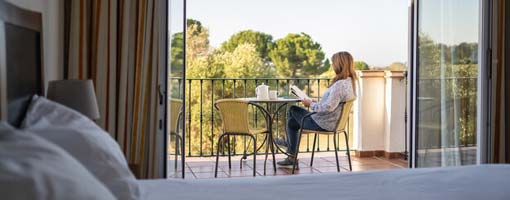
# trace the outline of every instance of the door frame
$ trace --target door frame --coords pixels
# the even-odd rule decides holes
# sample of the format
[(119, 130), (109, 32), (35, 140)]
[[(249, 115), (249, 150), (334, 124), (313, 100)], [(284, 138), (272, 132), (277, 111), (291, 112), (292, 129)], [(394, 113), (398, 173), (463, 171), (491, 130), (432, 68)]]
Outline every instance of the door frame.
[(492, 39), (493, 17), (492, 19), (493, 0), (480, 0), (479, 3), (480, 7), (479, 16), (480, 21), (479, 24), (479, 54), (478, 52), (479, 68), (477, 90), (478, 90), (477, 111), (477, 164), (487, 163), (491, 151), (489, 141), (491, 141), (492, 135), (492, 116), (490, 112), (492, 105), (492, 75)]
[(416, 33), (417, 23), (418, 22), (416, 18), (418, 12), (417, 5), (415, 0), (411, 0), (409, 7), (409, 33), (408, 40), (409, 42), (408, 63), (410, 63), (410, 67), (408, 69), (407, 78), (408, 82), (407, 93), (408, 94), (407, 101), (408, 119), (406, 119), (408, 125), (407, 129), (408, 138), (409, 138), (407, 142), (409, 150), (408, 162), (409, 168), (414, 168), (415, 148), (414, 150), (415, 138), (415, 133), (414, 129), (416, 122), (416, 118), (414, 110), (415, 109), (414, 105), (416, 105), (415, 96), (414, 92), (416, 91), (416, 84), (414, 83), (416, 79), (416, 75), (415, 71), (416, 61), (415, 47), (418, 42)]
[[(477, 100), (477, 164), (487, 163), (489, 148), (490, 135), (491, 131), (490, 99), (492, 95), (491, 88), (491, 81), (492, 52), (491, 47), (492, 35), (492, 4), (493, 0), (479, 0), (479, 37), (478, 58), (479, 62), (478, 67)], [(418, 116), (416, 115), (418, 106), (417, 98), (418, 94), (416, 79), (419, 76), (417, 68), (419, 61), (419, 40), (418, 36), (419, 18), (419, 0), (411, 0), (410, 7), (410, 26), (409, 63), (411, 63), (409, 70), (408, 98), (409, 118), (409, 124), (408, 128), (410, 153), (409, 158), (409, 168), (416, 168), (416, 149), (418, 140), (417, 129)]]
[(418, 57), (419, 52), (418, 45), (419, 47), (418, 32), (419, 22), (418, 18), (419, 14), (419, 0), (411, 0), (411, 8), (412, 12), (410, 22), (411, 20), (411, 36), (410, 53), (409, 59), (411, 66), (409, 69), (409, 84), (408, 100), (410, 116), (409, 131), (409, 139), (410, 137), (409, 146), (410, 148), (409, 165), (410, 168), (416, 168), (416, 152), (417, 136), (416, 132), (417, 132), (416, 126), (418, 117), (415, 112), (417, 108), (417, 87), (416, 81), (418, 76), (418, 70), (416, 70), (417, 66), (419, 62)]
[[(183, 59), (183, 63), (182, 92), (182, 105), (181, 107), (182, 117), (180, 121), (180, 127), (182, 127), (182, 134), (180, 142), (180, 149), (181, 174), (180, 178), (184, 179), (186, 172), (185, 162), (186, 142), (186, 105), (186, 70), (187, 60), (185, 55)], [(172, 15), (170, 6), (172, 5), (171, 0), (165, 4), (167, 12), (165, 13), (166, 23), (165, 21), (166, 26), (164, 31), (166, 32), (165, 37), (165, 42), (166, 47), (165, 60), (166, 64), (165, 66), (164, 79), (165, 83), (164, 88), (166, 88), (164, 94), (165, 98), (165, 104), (170, 96), (169, 84), (168, 77), (169, 68), (171, 67), (168, 57), (171, 52), (171, 46), (169, 38), (170, 34), (171, 22), (170, 15)], [(183, 50), (183, 54), (186, 55), (186, 51), (187, 17), (187, 0), (180, 0), (183, 4), (182, 8), (183, 16), (183, 43), (184, 47)], [(164, 133), (165, 137), (164, 153), (165, 165), (165, 177), (168, 178), (168, 145), (168, 141), (169, 135)], [(168, 111), (168, 105), (165, 109), (165, 119), (163, 123), (165, 127), (169, 126), (167, 118), (169, 114)], [(169, 133), (169, 131), (165, 131), (165, 133)], [(178, 162), (177, 160), (174, 162)]]

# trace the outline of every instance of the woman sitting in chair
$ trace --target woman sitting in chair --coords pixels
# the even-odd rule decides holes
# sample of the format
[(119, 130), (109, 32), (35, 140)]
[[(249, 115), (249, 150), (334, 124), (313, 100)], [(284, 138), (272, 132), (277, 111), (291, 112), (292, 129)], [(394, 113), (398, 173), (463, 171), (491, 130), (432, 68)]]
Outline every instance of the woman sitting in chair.
[[(303, 99), (302, 102), (305, 107), (309, 107), (316, 113), (310, 117), (306, 118), (303, 124), (300, 124), (305, 115), (311, 113), (304, 108), (297, 106), (292, 106), (288, 109), (286, 128), (287, 140), (280, 138), (275, 139), (276, 144), (287, 147), (287, 153), (290, 155), (295, 155), (298, 150), (299, 129), (303, 126), (303, 129), (322, 131), (332, 131), (335, 129), (342, 112), (343, 103), (356, 97), (355, 92), (355, 82), (357, 79), (354, 68), (353, 57), (347, 52), (338, 52), (332, 56), (332, 67), (336, 75), (333, 79), (331, 84), (328, 89), (324, 92), (322, 99), (318, 102), (310, 99)], [(293, 156), (289, 156), (284, 160), (277, 163), (278, 165), (285, 166), (292, 166), (296, 160)]]

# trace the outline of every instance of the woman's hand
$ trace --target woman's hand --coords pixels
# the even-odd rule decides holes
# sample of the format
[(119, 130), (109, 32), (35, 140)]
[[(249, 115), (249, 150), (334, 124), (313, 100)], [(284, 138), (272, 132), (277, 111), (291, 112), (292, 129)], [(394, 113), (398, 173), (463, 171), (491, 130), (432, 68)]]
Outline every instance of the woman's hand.
[(305, 99), (304, 99), (301, 101), (304, 105), (306, 107), (310, 107), (310, 106), (312, 102), (312, 100), (307, 98)]

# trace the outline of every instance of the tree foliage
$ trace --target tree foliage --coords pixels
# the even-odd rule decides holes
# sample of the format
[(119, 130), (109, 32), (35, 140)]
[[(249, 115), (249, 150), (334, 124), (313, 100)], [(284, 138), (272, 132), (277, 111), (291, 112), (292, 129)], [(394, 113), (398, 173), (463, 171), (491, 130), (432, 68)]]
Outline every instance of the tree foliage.
[(406, 70), (406, 65), (404, 63), (398, 62), (393, 62), (388, 68), (390, 69), (388, 70), (395, 71), (402, 71)]
[[(187, 38), (188, 47), (192, 45), (192, 49), (187, 49), (188, 51), (186, 56), (191, 56), (193, 57), (198, 54), (203, 53), (208, 50), (209, 47), (208, 30), (202, 26), (201, 22), (193, 19), (187, 19), (187, 33), (186, 40)], [(181, 77), (184, 66), (183, 67), (184, 57), (184, 41), (183, 32), (179, 32), (170, 36), (170, 54), (169, 59), (171, 76), (176, 77)]]
[(289, 34), (284, 38), (276, 40), (274, 48), (269, 52), (269, 56), (276, 68), (279, 77), (310, 77), (319, 75), (327, 70), (323, 63), (325, 55), (320, 44), (316, 42), (308, 35), (304, 33), (299, 34)]
[(355, 70), (369, 70), (369, 66), (366, 62), (362, 61), (356, 61), (355, 60), (354, 65)]
[(209, 30), (206, 28), (202, 27), (201, 23), (197, 21), (190, 21), (192, 22), (187, 24), (186, 43), (187, 47), (186, 52), (186, 57), (188, 60), (193, 59), (199, 56), (203, 56), (207, 54), (209, 50), (210, 46), (209, 45)]
[(225, 52), (221, 59), (224, 64), (225, 77), (236, 78), (249, 78), (266, 77), (271, 76), (272, 72), (270, 67), (265, 65), (262, 59), (258, 54), (259, 53), (256, 48), (254, 44), (245, 43), (240, 45), (232, 52)]
[[(186, 60), (187, 58), (186, 74), (187, 78), (191, 79), (196, 78), (252, 78), (273, 76), (274, 72), (263, 60), (260, 56), (255, 45), (250, 43), (244, 43), (239, 45), (231, 51), (226, 51), (210, 47), (209, 42), (209, 30), (202, 26), (200, 22), (196, 21), (192, 23), (188, 23), (187, 34), (187, 39)], [(187, 121), (190, 134), (188, 137), (192, 141), (198, 141), (202, 140), (202, 145), (198, 142), (194, 142), (189, 151), (195, 152), (199, 152), (202, 146), (204, 152), (210, 152), (213, 147), (213, 140), (217, 139), (217, 133), (220, 133), (221, 122), (217, 112), (214, 112), (213, 103), (216, 99), (234, 97), (235, 91), (243, 91), (247, 87), (239, 82), (236, 84), (231, 81), (224, 81), (226, 82), (206, 80), (208, 81), (195, 81), (187, 82), (187, 87), (192, 89), (185, 91), (188, 97), (186, 100), (189, 107), (189, 121)], [(207, 121), (211, 121), (214, 117), (214, 124), (202, 124), (200, 120)], [(248, 91), (254, 90), (255, 84), (248, 84)], [(199, 132), (203, 134), (193, 134)]]
[(250, 30), (245, 30), (237, 33), (233, 35), (226, 41), (222, 44), (221, 48), (223, 51), (232, 52), (241, 45), (246, 44), (252, 44), (256, 47), (256, 51), (259, 55), (265, 62), (269, 61), (268, 55), (269, 51), (273, 48), (273, 37), (268, 34), (256, 31)]
[(171, 36), (171, 44), (170, 42), (171, 47), (169, 59), (170, 67), (171, 65), (170, 71), (173, 77), (175, 77), (182, 76), (182, 72), (184, 67), (184, 46), (183, 33), (181, 32), (182, 33), (177, 33)]

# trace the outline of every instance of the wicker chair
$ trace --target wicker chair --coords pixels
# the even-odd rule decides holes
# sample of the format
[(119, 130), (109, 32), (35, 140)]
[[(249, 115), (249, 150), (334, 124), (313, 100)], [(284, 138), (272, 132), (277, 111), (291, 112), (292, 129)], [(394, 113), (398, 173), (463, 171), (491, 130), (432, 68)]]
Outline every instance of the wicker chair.
[(169, 105), (170, 107), (170, 115), (168, 119), (168, 121), (170, 136), (174, 136), (176, 138), (175, 141), (175, 164), (174, 168), (177, 169), (178, 162), (177, 161), (180, 149), (182, 149), (182, 146), (180, 141), (182, 141), (182, 136), (180, 135), (180, 131), (181, 127), (180, 126), (182, 122), (182, 114), (183, 116), (182, 107), (183, 103), (182, 100), (178, 99), (170, 99)]
[[(247, 136), (253, 139), (253, 176), (256, 176), (256, 160), (257, 144), (255, 134), (268, 134), (269, 132), (267, 128), (259, 130), (252, 130), (249, 128), (248, 109), (250, 104), (255, 106), (263, 112), (266, 122), (266, 127), (268, 124), (268, 113), (259, 105), (250, 103), (246, 101), (234, 99), (226, 99), (215, 102), (215, 106), (219, 111), (220, 115), (222, 119), (222, 123), (223, 133), (219, 137), (217, 147), (216, 157), (215, 172), (215, 177), (217, 177), (218, 166), (220, 145), (224, 137), (227, 137), (229, 141), (231, 136)], [(228, 154), (229, 168), (231, 168), (230, 142), (227, 141)], [(267, 155), (267, 148), (266, 146), (266, 157)]]
[[(351, 159), (348, 141), (348, 135), (346, 130), (346, 126), (348, 121), (349, 115), (352, 109), (353, 104), (356, 99), (352, 99), (343, 103), (342, 112), (337, 125), (335, 131), (322, 131), (308, 130), (301, 128), (299, 132), (298, 142), (297, 147), (299, 148), (301, 138), (302, 134), (314, 134), (314, 138), (311, 158), (310, 165), (311, 167), (313, 164), (314, 154), (317, 141), (317, 137), (319, 134), (328, 135), (333, 135), (334, 137), (333, 139), (334, 143), (335, 155), (336, 159), (337, 171), (340, 172), (340, 169), (338, 155), (338, 149), (337, 142), (336, 138), (339, 133), (344, 133), (345, 137), (349, 166), (349, 170), (352, 171)], [(316, 112), (312, 112), (304, 116), (301, 122), (303, 125), (305, 119), (311, 117)], [(293, 175), (294, 173), (298, 162), (295, 162), (292, 171)], [(299, 149), (295, 154), (296, 161), (298, 155)]]

